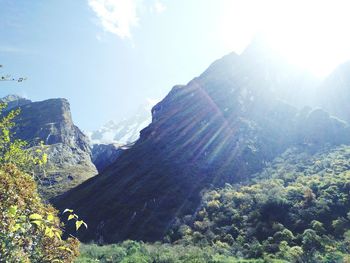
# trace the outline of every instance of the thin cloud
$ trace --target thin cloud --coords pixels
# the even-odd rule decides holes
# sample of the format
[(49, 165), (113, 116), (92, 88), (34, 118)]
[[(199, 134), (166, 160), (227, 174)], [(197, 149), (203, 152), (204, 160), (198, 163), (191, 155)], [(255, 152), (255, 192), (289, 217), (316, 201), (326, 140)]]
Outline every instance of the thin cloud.
[(88, 3), (91, 8), (96, 14), (99, 19), (101, 24), (105, 31), (118, 35), (121, 39), (131, 38), (131, 28), (138, 26), (139, 16), (138, 18), (137, 12), (139, 1), (137, 0), (88, 0)]
[(160, 1), (156, 1), (154, 5), (154, 9), (156, 13), (162, 13), (166, 10), (166, 6), (161, 2)]
[(0, 53), (22, 53), (27, 51), (25, 50), (20, 48), (9, 46), (4, 46), (0, 45)]

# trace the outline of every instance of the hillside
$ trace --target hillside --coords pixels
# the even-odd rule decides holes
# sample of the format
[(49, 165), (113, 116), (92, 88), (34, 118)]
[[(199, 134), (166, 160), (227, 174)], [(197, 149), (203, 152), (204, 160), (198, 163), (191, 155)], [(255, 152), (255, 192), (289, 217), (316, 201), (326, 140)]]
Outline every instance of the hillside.
[(335, 69), (333, 73), (328, 76), (322, 84), (319, 90), (318, 98), (320, 102), (320, 106), (327, 110), (332, 114), (348, 122), (350, 121), (350, 107), (348, 103), (350, 88), (350, 79), (349, 75), (350, 69), (350, 62), (342, 64)]
[[(151, 241), (162, 239), (173, 223), (176, 217), (194, 212), (200, 203), (200, 194), (205, 188), (250, 181), (266, 164), (291, 147), (305, 145), (311, 150), (316, 150), (328, 144), (337, 145), (350, 142), (348, 124), (332, 116), (320, 109), (312, 110), (308, 108), (299, 109), (290, 104), (295, 101), (307, 103), (307, 99), (302, 93), (310, 79), (271, 54), (254, 42), (240, 55), (232, 53), (214, 62), (203, 74), (189, 82), (186, 86), (175, 86), (166, 97), (152, 109), (152, 123), (141, 131), (140, 139), (97, 177), (89, 180), (55, 200), (55, 204), (60, 208), (72, 207), (89, 222), (90, 227), (82, 236), (83, 240), (96, 240), (108, 243), (126, 239), (131, 239)], [(291, 97), (291, 103), (284, 102), (287, 97)]]
[(257, 175), (255, 182), (247, 185), (231, 185), (227, 184), (222, 188), (212, 189), (203, 193), (201, 204), (194, 215), (188, 215), (177, 220), (167, 238), (178, 244), (188, 244), (202, 246), (213, 244), (219, 244), (229, 250), (232, 255), (242, 255), (248, 258), (262, 258), (265, 253), (294, 262), (297, 258), (302, 262), (316, 262), (317, 257), (329, 258), (327, 262), (340, 262), (341, 253), (349, 253), (350, 231), (350, 200), (349, 196), (350, 178), (349, 164), (350, 146), (341, 146), (331, 149), (327, 147), (316, 152), (301, 147), (290, 149), (274, 160), (264, 171)]

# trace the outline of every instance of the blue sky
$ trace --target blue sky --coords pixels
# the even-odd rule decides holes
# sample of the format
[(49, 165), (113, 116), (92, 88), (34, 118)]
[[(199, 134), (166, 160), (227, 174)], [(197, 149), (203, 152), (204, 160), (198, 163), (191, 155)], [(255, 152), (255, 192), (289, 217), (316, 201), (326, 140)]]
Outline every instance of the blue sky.
[[(299, 6), (295, 4), (298, 0), (290, 1), (295, 9), (278, 5), (281, 1), (267, 1), (261, 6), (261, 1), (237, 0), (75, 0), (0, 0), (0, 64), (5, 65), (1, 70), (2, 74), (10, 73), (15, 76), (25, 76), (29, 79), (22, 83), (0, 82), (0, 96), (11, 94), (19, 94), (34, 100), (41, 100), (58, 97), (65, 97), (70, 101), (74, 122), (84, 130), (94, 130), (109, 120), (118, 120), (128, 116), (148, 99), (162, 99), (175, 84), (185, 84), (206, 69), (211, 62), (234, 50), (239, 53), (249, 42), (256, 31), (266, 27), (274, 43), (282, 42), (281, 47), (288, 47), (287, 42), (292, 43), (285, 37), (275, 37), (287, 32), (294, 40), (303, 37), (304, 42), (293, 43), (293, 48), (305, 60), (304, 51), (315, 51), (315, 45), (307, 46), (309, 34), (295, 36), (289, 33), (305, 28), (313, 31), (330, 9), (328, 5), (318, 9), (319, 13), (312, 11), (312, 15), (320, 20), (310, 19), (310, 10), (314, 10), (313, 4), (307, 9), (301, 0)], [(300, 10), (301, 4), (305, 11), (303, 23), (297, 29), (293, 18)], [(350, 57), (347, 53), (341, 52), (336, 56), (330, 52), (330, 63), (332, 67), (345, 57)], [(336, 13), (337, 23), (344, 24), (344, 30), (348, 31), (346, 21), (340, 20), (349, 16), (345, 13)], [(320, 31), (314, 40), (323, 43), (322, 37), (335, 30), (329, 27), (329, 31)], [(333, 38), (349, 48), (350, 40), (340, 41), (338, 35)], [(315, 53), (311, 62), (319, 67), (317, 59), (319, 54)], [(345, 10), (344, 6), (336, 6), (335, 12)], [(308, 20), (318, 22), (304, 27)], [(333, 51), (346, 49), (333, 46)], [(327, 46), (334, 44), (327, 42)]]
[[(134, 26), (130, 25), (130, 37), (106, 31), (97, 15), (86, 0), (62, 0), (58, 1), (48, 0), (37, 1), (17, 0), (0, 0), (0, 64), (4, 65), (2, 72), (28, 77), (28, 81), (21, 83), (0, 83), (0, 96), (13, 93), (25, 96), (33, 100), (40, 100), (57, 97), (65, 97), (70, 101), (74, 122), (84, 130), (94, 129), (111, 119), (117, 120), (129, 115), (148, 99), (163, 98), (174, 84), (184, 84), (200, 73), (214, 60), (231, 51), (215, 42), (214, 29), (207, 20), (215, 6), (215, 1), (207, 5), (200, 5), (201, 1), (188, 1), (184, 0), (169, 2), (148, 1), (137, 14), (138, 24)], [(159, 11), (155, 10), (156, 3), (161, 7)]]

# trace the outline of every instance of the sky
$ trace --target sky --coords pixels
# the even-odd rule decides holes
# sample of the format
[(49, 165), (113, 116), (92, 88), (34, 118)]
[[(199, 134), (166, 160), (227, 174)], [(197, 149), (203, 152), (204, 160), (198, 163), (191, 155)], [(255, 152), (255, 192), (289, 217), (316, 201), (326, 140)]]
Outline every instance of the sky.
[(257, 32), (263, 33), (274, 48), (292, 62), (320, 76), (325, 76), (340, 63), (350, 59), (350, 40), (348, 27), (350, 18), (347, 13), (350, 7), (347, 1), (334, 1), (232, 0), (32, 0), (0, 0), (0, 65), (0, 74), (11, 74), (15, 77), (27, 77), (26, 82), (0, 82), (0, 96), (11, 94), (21, 95), (35, 101), (51, 98), (67, 98), (70, 103), (74, 122), (85, 131), (94, 130), (110, 120), (118, 121), (133, 114), (145, 101), (162, 99), (175, 84), (185, 84), (200, 74), (215, 60), (232, 51), (241, 53)]

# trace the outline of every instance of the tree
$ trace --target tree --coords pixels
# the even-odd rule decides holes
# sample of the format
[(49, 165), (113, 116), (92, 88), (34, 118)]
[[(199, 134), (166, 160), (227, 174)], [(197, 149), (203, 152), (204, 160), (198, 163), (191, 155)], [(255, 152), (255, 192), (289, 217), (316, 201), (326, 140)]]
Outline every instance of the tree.
[(61, 239), (63, 227), (57, 215), (58, 213), (53, 207), (44, 203), (38, 194), (35, 179), (31, 170), (35, 166), (42, 166), (46, 161), (46, 156), (40, 149), (32, 150), (26, 149), (26, 142), (19, 140), (14, 140), (11, 133), (11, 129), (14, 125), (13, 118), (19, 114), (19, 111), (12, 111), (6, 114), (1, 114), (6, 105), (0, 104), (0, 150), (0, 205), (1, 209), (0, 218), (0, 262), (72, 262), (78, 254), (79, 241), (75, 238), (71, 237), (66, 240)]

